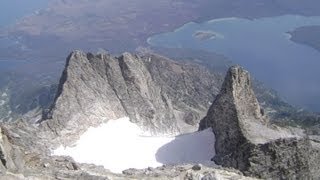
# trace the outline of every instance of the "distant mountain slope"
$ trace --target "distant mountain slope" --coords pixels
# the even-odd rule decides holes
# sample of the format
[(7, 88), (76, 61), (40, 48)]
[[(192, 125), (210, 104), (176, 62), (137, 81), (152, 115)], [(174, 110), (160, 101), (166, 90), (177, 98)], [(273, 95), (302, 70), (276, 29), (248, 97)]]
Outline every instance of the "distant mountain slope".
[(56, 85), (51, 81), (45, 80), (42, 78), (37, 78), (23, 74), (0, 73), (1, 76), (6, 78), (1, 78), (0, 87), (0, 122), (6, 122), (15, 121), (21, 118), (28, 119), (29, 122), (35, 122), (41, 119), (42, 110), (48, 108), (51, 104), (54, 98), (54, 95), (56, 91)]
[(0, 27), (1, 27), (14, 24), (20, 18), (34, 13), (34, 11), (38, 10), (45, 7), (49, 4), (47, 4), (49, 0), (40, 0), (42, 1), (36, 0), (23, 1), (17, 0), (2, 0), (0, 9), (2, 14), (0, 18)]
[(319, 37), (320, 31), (320, 26), (306, 26), (304, 27), (298, 28), (291, 32), (288, 32), (292, 35), (291, 40), (297, 43), (299, 43), (307, 45), (319, 51), (320, 51), (320, 35)]
[(22, 54), (34, 57), (39, 57), (39, 50), (42, 57), (51, 57), (57, 54), (66, 54), (73, 49), (82, 49), (90, 51), (95, 51), (99, 48), (104, 48), (109, 50), (114, 53), (133, 50), (137, 47), (146, 45), (146, 39), (152, 35), (173, 30), (190, 21), (202, 21), (216, 18), (233, 17), (255, 18), (288, 14), (313, 15), (320, 15), (318, 0), (307, 0), (302, 3), (298, 0), (276, 0), (272, 1), (258, 0), (201, 0), (197, 1), (191, 0), (167, 0), (157, 1), (141, 0), (137, 1), (125, 0), (94, 0), (90, 1), (80, 0), (52, 0), (48, 8), (40, 11), (36, 14), (23, 18), (15, 25), (5, 29), (0, 30), (0, 35), (5, 36), (9, 35), (17, 43), (9, 48), (0, 49), (0, 57), (14, 57)]

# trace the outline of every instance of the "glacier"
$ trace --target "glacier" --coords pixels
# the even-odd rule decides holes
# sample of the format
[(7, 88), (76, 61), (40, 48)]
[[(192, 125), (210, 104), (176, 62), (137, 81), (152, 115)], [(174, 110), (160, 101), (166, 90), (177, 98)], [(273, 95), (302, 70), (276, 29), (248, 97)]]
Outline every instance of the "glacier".
[(141, 169), (149, 167), (157, 167), (166, 164), (200, 163), (208, 163), (215, 154), (214, 148), (215, 138), (214, 134), (211, 129), (178, 136), (174, 137), (165, 135), (161, 136), (151, 136), (149, 132), (144, 132), (139, 126), (131, 122), (129, 118), (126, 117), (115, 120), (111, 120), (97, 127), (90, 127), (85, 133), (81, 135), (79, 140), (72, 146), (68, 147), (61, 146), (53, 151), (51, 155), (69, 156), (79, 163), (86, 163), (90, 164), (101, 165), (115, 173), (120, 173), (124, 170), (131, 168)]

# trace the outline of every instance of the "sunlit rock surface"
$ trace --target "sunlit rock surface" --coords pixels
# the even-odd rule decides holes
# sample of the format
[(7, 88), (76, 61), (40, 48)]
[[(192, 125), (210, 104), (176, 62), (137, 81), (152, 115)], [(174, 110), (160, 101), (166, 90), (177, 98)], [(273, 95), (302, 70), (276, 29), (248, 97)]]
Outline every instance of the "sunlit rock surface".
[(251, 79), (249, 73), (241, 67), (235, 66), (229, 69), (219, 95), (216, 98), (209, 110), (207, 116), (200, 122), (200, 129), (211, 127), (216, 136), (216, 141), (215, 145), (216, 153), (214, 160), (217, 164), (238, 169), (248, 175), (264, 178), (280, 179), (287, 178), (308, 178), (319, 178), (318, 166), (313, 157), (319, 157), (319, 151), (300, 129), (288, 129), (282, 128), (269, 124), (268, 119), (260, 107), (258, 102), (252, 89)]

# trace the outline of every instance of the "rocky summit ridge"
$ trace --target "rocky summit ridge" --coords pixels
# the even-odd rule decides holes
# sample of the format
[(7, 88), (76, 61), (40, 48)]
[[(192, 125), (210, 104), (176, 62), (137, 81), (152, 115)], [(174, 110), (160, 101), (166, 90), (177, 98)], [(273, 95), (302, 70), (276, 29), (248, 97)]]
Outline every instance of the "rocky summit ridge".
[(119, 57), (113, 57), (107, 54), (100, 54), (96, 55), (75, 51), (67, 59), (66, 66), (61, 78), (55, 102), (49, 110), (43, 114), (43, 119), (36, 124), (30, 124), (26, 121), (20, 121), (1, 124), (0, 149), (0, 177), (7, 179), (196, 179), (228, 178), (247, 179), (255, 179), (243, 176), (241, 172), (216, 166), (190, 165), (165, 166), (157, 168), (150, 168), (143, 170), (129, 169), (120, 174), (114, 174), (100, 166), (77, 163), (71, 157), (52, 156), (52, 150), (61, 144), (70, 145), (87, 129), (92, 126), (97, 126), (111, 119), (126, 116), (140, 126), (154, 133), (185, 133), (196, 129), (200, 120), (205, 116), (213, 98), (218, 92), (216, 86), (221, 80), (204, 68), (190, 64), (178, 63), (157, 55), (151, 55), (139, 56), (126, 53)]
[[(0, 124), (0, 177), (6, 179), (186, 179), (190, 180), (223, 179), (253, 179), (257, 178), (272, 179), (318, 179), (320, 170), (319, 161), (320, 154), (317, 141), (312, 140), (299, 129), (278, 127), (269, 123), (269, 119), (260, 107), (252, 88), (252, 84), (249, 72), (238, 66), (231, 67), (228, 71), (223, 84), (221, 79), (201, 66), (185, 63), (179, 63), (158, 55), (146, 54), (141, 56), (125, 53), (118, 57), (114, 57), (108, 54), (94, 54), (75, 51), (69, 55), (54, 102), (50, 109), (43, 113), (43, 118), (36, 124), (30, 124), (25, 121), (20, 121)], [(122, 174), (114, 174), (100, 166), (77, 163), (71, 157), (53, 156), (50, 152), (60, 144), (71, 145), (89, 128), (124, 116), (129, 117), (131, 121), (153, 134), (181, 134), (190, 132), (200, 129), (212, 128), (216, 137), (215, 147), (216, 155), (212, 159), (217, 165), (208, 166), (196, 164), (164, 166), (157, 168), (149, 168), (141, 170), (133, 169), (124, 170)], [(222, 84), (221, 90), (216, 88), (218, 83)]]
[(251, 79), (249, 73), (239, 66), (234, 66), (229, 69), (219, 94), (214, 101), (208, 112), (207, 116), (200, 122), (200, 129), (212, 128), (216, 136), (216, 141), (215, 145), (216, 155), (213, 159), (217, 164), (238, 169), (248, 175), (262, 178), (281, 179), (306, 179), (319, 178), (319, 150), (311, 140), (298, 129), (288, 129), (269, 124), (269, 119), (265, 115), (258, 102), (252, 89)]
[(60, 82), (57, 94), (53, 105), (49, 111), (44, 114), (41, 126), (45, 127), (59, 136), (72, 138), (73, 135), (83, 133), (88, 127), (97, 126), (109, 120), (127, 117), (133, 122), (152, 134), (169, 134), (173, 135), (191, 132), (196, 130), (200, 121), (205, 115), (208, 108), (213, 98), (219, 91), (216, 87), (217, 84), (221, 84), (221, 79), (217, 76), (200, 66), (188, 64), (178, 63), (157, 55), (147, 55), (141, 56), (125, 53), (118, 57), (113, 57), (107, 54), (102, 54), (94, 55), (90, 53), (87, 54), (80, 51), (74, 51), (69, 56), (63, 73)]

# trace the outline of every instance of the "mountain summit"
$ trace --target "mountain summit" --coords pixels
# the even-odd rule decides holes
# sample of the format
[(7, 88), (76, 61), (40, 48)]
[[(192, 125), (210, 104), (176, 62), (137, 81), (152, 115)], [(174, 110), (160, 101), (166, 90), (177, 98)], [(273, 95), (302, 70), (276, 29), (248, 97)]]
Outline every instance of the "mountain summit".
[[(23, 121), (0, 125), (0, 175), (6, 179), (156, 179), (214, 179), (223, 178), (250, 179), (229, 168), (234, 168), (249, 176), (267, 179), (316, 179), (320, 177), (320, 157), (319, 142), (306, 135), (299, 129), (279, 127), (271, 124), (268, 117), (261, 108), (252, 88), (252, 83), (249, 73), (241, 67), (235, 66), (229, 69), (223, 83), (219, 77), (202, 67), (192, 64), (175, 62), (161, 56), (152, 54), (136, 55), (124, 53), (117, 58), (107, 54), (94, 54), (75, 51), (69, 55), (54, 102), (49, 110), (43, 114), (43, 119), (36, 124), (29, 124)], [(135, 169), (124, 170), (122, 174), (115, 174), (101, 167), (101, 156), (110, 169), (122, 170), (136, 163), (138, 155), (142, 156), (139, 168), (143, 168), (148, 161), (157, 166), (163, 163), (163, 167), (139, 170)], [(210, 159), (216, 164), (227, 168), (217, 168)], [(133, 164), (120, 164), (127, 161)], [(222, 84), (221, 91), (216, 88)], [(167, 165), (176, 163), (184, 165)], [(115, 165), (112, 160), (120, 163)], [(195, 132), (198, 129), (206, 131)]]
[(287, 129), (278, 127), (274, 125), (270, 125), (268, 119), (260, 107), (252, 88), (251, 78), (248, 72), (239, 66), (234, 66), (229, 69), (226, 76), (219, 95), (217, 96), (209, 110), (207, 116), (200, 122), (200, 129), (212, 128), (216, 136), (216, 141), (215, 145), (216, 155), (213, 159), (216, 163), (228, 167), (232, 167), (240, 170), (247, 175), (251, 175), (262, 178), (270, 178), (274, 179), (281, 178), (303, 178), (319, 177), (319, 171), (317, 171), (317, 164), (312, 163), (319, 163), (314, 161), (314, 157), (319, 157), (319, 150), (313, 146), (300, 129)]
[(195, 131), (198, 127), (198, 123), (205, 115), (214, 97), (218, 92), (217, 85), (221, 83), (221, 79), (213, 73), (209, 73), (205, 68), (192, 64), (188, 64), (178, 63), (154, 54), (139, 56), (128, 53), (124, 53), (118, 57), (113, 57), (107, 54), (102, 54), (94, 55), (90, 53), (87, 54), (80, 51), (74, 51), (69, 56), (63, 73), (61, 77), (57, 95), (54, 103), (49, 112), (45, 114), (42, 121), (42, 125), (64, 139), (65, 142), (67, 136), (70, 140), (75, 139), (89, 127), (95, 127), (108, 121), (125, 117), (129, 117), (132, 122), (137, 124), (145, 130), (155, 135), (160, 134), (176, 135)]

